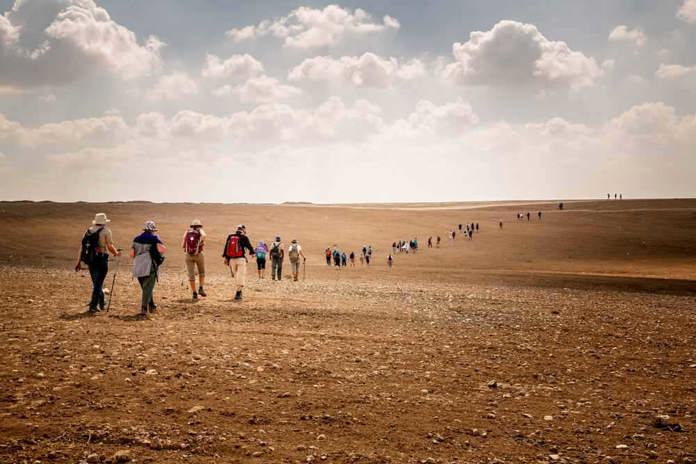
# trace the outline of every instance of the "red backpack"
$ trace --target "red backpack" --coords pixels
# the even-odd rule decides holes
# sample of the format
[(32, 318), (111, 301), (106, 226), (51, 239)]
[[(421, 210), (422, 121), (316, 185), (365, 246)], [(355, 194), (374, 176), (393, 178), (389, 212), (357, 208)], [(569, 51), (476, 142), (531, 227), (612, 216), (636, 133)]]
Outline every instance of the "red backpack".
[(239, 258), (243, 257), (243, 248), (241, 244), (241, 237), (238, 235), (229, 235), (227, 242), (227, 246), (225, 252), (226, 258)]
[(194, 229), (187, 232), (184, 241), (184, 247), (187, 254), (191, 255), (195, 255), (199, 253), (199, 247), (200, 243), (201, 235), (200, 231)]

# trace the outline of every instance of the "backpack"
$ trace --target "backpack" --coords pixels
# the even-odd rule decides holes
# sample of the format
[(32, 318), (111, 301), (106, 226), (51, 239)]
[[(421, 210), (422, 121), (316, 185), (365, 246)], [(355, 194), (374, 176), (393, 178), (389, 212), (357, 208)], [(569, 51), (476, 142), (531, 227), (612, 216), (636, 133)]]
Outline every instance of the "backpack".
[(192, 255), (197, 255), (199, 252), (199, 247), (200, 243), (201, 235), (200, 231), (194, 229), (187, 232), (184, 241), (184, 247), (187, 254)]
[(227, 245), (225, 251), (225, 258), (240, 258), (244, 255), (242, 246), (241, 241), (241, 236), (233, 234), (228, 237), (227, 241)]
[(289, 253), (289, 257), (291, 261), (297, 261), (299, 258), (299, 249), (297, 244), (293, 244), (290, 248)]
[(93, 264), (97, 253), (97, 249), (99, 246), (99, 238), (101, 231), (105, 228), (101, 227), (94, 232), (90, 232), (89, 229), (85, 232), (81, 242), (81, 261), (88, 265), (88, 266)]
[(153, 263), (155, 267), (159, 267), (163, 264), (165, 260), (165, 256), (162, 255), (159, 250), (156, 243), (150, 245), (149, 253)]
[(274, 242), (272, 245), (270, 252), (271, 257), (276, 259), (280, 257), (280, 242)]

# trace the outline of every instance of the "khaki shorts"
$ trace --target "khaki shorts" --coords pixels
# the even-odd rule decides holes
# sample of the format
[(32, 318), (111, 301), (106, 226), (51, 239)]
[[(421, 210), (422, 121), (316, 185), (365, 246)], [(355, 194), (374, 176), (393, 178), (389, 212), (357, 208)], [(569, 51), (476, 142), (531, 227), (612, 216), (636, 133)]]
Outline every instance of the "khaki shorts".
[(202, 252), (196, 255), (191, 255), (187, 254), (185, 262), (189, 280), (191, 281), (195, 280), (195, 268), (197, 267), (199, 277), (205, 277), (205, 264), (204, 255)]

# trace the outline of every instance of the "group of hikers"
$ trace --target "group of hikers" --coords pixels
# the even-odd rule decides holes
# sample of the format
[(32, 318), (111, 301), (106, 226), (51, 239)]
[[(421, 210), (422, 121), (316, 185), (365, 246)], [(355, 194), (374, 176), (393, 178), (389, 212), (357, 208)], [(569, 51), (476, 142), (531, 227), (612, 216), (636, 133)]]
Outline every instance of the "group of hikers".
[[(347, 267), (349, 263), (351, 267), (355, 267), (355, 262), (356, 256), (354, 251), (351, 251), (348, 255), (336, 245), (325, 248), (325, 258), (327, 267), (334, 265), (335, 269), (340, 269), (343, 267)], [(369, 265), (372, 258), (373, 250), (371, 245), (364, 245), (359, 256), (361, 266), (362, 265)]]
[[(616, 201), (616, 199), (622, 200), (622, 193), (614, 193), (613, 197)], [(607, 193), (607, 199), (610, 200), (611, 198), (611, 194), (609, 193)], [(618, 194), (618, 199), (617, 197)]]
[[(83, 236), (75, 270), (80, 271), (84, 263), (87, 267), (92, 281), (92, 292), (89, 304), (89, 313), (95, 313), (100, 310), (108, 310), (103, 289), (108, 271), (109, 256), (121, 257), (123, 252), (114, 244), (112, 231), (107, 227), (110, 222), (105, 213), (98, 213)], [(271, 258), (272, 280), (282, 280), (282, 266), (286, 253), (280, 236), (276, 236), (269, 249), (263, 240), (254, 249), (248, 236), (244, 225), (240, 223), (233, 234), (228, 235), (222, 254), (225, 265), (229, 268), (235, 283), (235, 300), (241, 300), (246, 278), (247, 255), (256, 259), (259, 278), (264, 278), (267, 257)], [(149, 220), (144, 223), (142, 232), (133, 239), (129, 255), (133, 260), (133, 276), (137, 278), (142, 290), (141, 305), (141, 315), (156, 312), (157, 306), (153, 297), (160, 267), (165, 260), (166, 247), (157, 233), (158, 229), (155, 221)], [(185, 254), (185, 264), (193, 300), (207, 296), (204, 288), (205, 278), (205, 256), (204, 252), (207, 236), (199, 219), (193, 219), (183, 237), (181, 246)], [(306, 256), (297, 240), (293, 239), (287, 249), (293, 280), (298, 281), (301, 266), (306, 262)], [(196, 287), (196, 269), (198, 273), (198, 287)]]
[[(517, 212), (517, 219), (520, 220), (524, 220), (525, 216), (525, 213), (523, 213), (519, 212), (518, 214)], [(526, 212), (526, 217), (527, 221), (530, 221), (531, 219), (531, 214), (530, 212)], [(542, 211), (538, 211), (537, 214), (539, 220), (543, 219), (542, 218)]]

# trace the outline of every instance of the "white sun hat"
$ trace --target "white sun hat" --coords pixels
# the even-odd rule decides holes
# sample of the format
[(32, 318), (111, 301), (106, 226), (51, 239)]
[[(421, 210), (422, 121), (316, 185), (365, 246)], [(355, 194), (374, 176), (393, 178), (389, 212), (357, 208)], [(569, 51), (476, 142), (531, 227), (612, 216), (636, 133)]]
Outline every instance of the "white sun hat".
[(94, 220), (92, 222), (93, 225), (104, 225), (110, 222), (111, 222), (107, 217), (105, 213), (97, 213), (95, 216)]
[(193, 227), (198, 226), (202, 227), (202, 222), (198, 219), (194, 219), (193, 221), (192, 219), (190, 226)]

